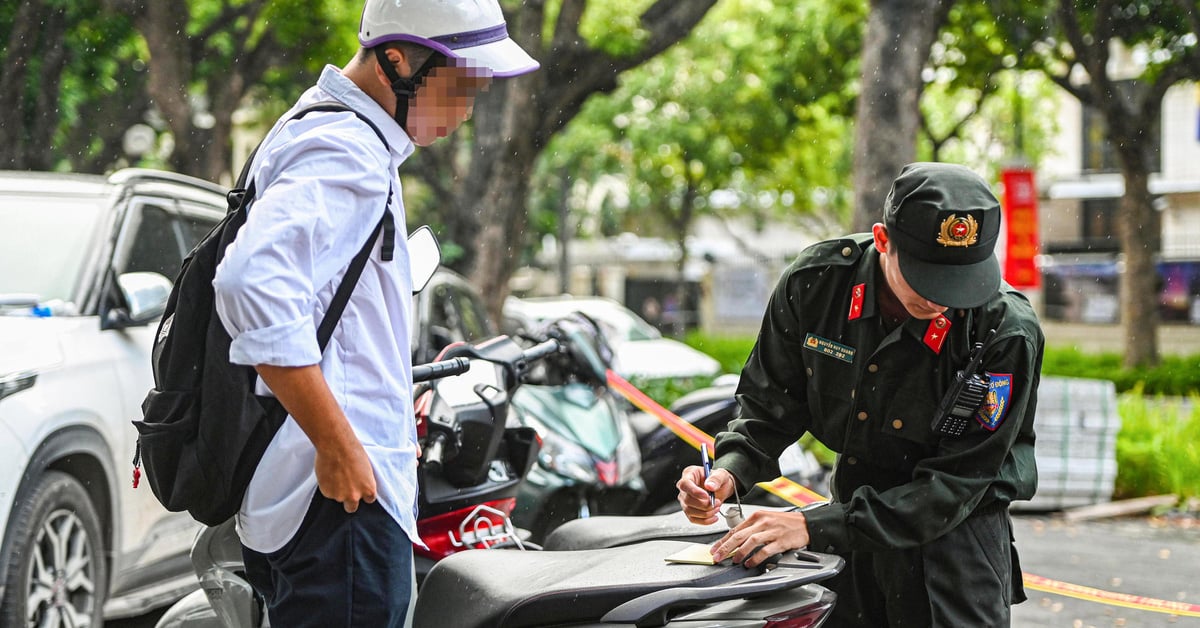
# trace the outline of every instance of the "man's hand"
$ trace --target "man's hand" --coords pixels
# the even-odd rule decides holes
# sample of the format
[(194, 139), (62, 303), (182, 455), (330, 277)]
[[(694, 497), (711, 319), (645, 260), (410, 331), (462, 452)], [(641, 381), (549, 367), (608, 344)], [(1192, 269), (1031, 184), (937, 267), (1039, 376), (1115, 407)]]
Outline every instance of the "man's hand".
[[(734, 478), (727, 470), (718, 468), (713, 471), (705, 482), (703, 468), (699, 466), (689, 466), (683, 470), (681, 478), (676, 484), (679, 491), (678, 500), (687, 518), (695, 524), (711, 524), (717, 522), (720, 507), (734, 491)], [(715, 497), (710, 505), (709, 492)]]
[(326, 498), (340, 502), (348, 513), (356, 512), (360, 502), (373, 503), (376, 499), (376, 483), (372, 466), (364, 448), (355, 438), (352, 442), (337, 446), (318, 446), (314, 467), (319, 490)]
[(748, 568), (755, 567), (771, 556), (790, 550), (802, 549), (808, 545), (810, 539), (804, 514), (800, 512), (786, 512), (757, 510), (744, 521), (711, 546), (710, 551), (715, 563), (731, 556), (734, 563), (739, 563)]

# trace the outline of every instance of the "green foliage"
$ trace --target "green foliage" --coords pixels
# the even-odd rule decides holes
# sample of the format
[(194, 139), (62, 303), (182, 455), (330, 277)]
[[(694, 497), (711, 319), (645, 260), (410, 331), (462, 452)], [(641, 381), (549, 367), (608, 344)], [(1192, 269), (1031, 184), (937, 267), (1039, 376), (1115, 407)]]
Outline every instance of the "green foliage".
[(682, 340), (688, 345), (707, 354), (717, 360), (721, 367), (723, 373), (740, 373), (754, 345), (755, 337), (751, 336), (738, 336), (708, 335), (698, 331), (692, 331)]
[(1043, 375), (1053, 375), (1113, 380), (1119, 393), (1138, 390), (1150, 395), (1172, 395), (1179, 396), (1200, 393), (1200, 355), (1184, 356), (1164, 356), (1158, 366), (1129, 368), (1123, 365), (1123, 356), (1116, 353), (1084, 353), (1074, 348), (1048, 347), (1045, 353), (1042, 371)]
[[(728, 0), (717, 5), (687, 39), (660, 56), (620, 76), (620, 87), (610, 95), (593, 97), (567, 129), (552, 140), (539, 163), (533, 185), (531, 225), (545, 233), (555, 233), (561, 207), (566, 204), (585, 228), (574, 235), (595, 236), (630, 229), (646, 235), (671, 236), (689, 220), (687, 199), (694, 198), (696, 212), (711, 211), (706, 196), (717, 188), (735, 191), (743, 207), (729, 210), (759, 213), (809, 211), (848, 213), (852, 142), (848, 141), (866, 3), (861, 0), (832, 0), (823, 4), (794, 0)], [(585, 34), (593, 20), (604, 14), (609, 36), (636, 45), (637, 35), (618, 17), (636, 14), (620, 3), (591, 3), (583, 21)]]
[(1200, 395), (1193, 394), (1186, 398), (1146, 397), (1140, 387), (1135, 387), (1132, 391), (1121, 396), (1119, 403), (1122, 426), (1117, 438), (1116, 451), (1118, 468), (1113, 497), (1124, 498), (1172, 493), (1183, 499), (1200, 496)]
[(580, 23), (580, 33), (594, 46), (617, 56), (627, 55), (636, 52), (647, 38), (648, 34), (641, 26), (640, 15), (652, 5), (652, 0), (628, 0), (621, 2), (589, 2)]
[(633, 386), (664, 407), (668, 407), (681, 397), (690, 392), (704, 388), (712, 384), (713, 378), (703, 377), (662, 379), (648, 380), (634, 377), (629, 380)]

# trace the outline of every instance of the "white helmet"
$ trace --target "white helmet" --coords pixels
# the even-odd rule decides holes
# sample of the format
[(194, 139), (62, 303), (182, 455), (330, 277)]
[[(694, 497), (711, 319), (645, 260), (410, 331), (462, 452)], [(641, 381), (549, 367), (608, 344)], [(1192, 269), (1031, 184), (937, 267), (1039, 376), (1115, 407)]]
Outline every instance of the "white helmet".
[(505, 20), (497, 0), (366, 0), (360, 24), (359, 42), (366, 49), (391, 41), (409, 41), (438, 51), (449, 57), (463, 59), (476, 66), (490, 69), (496, 78), (516, 76), (536, 70), (540, 65), (508, 36)]

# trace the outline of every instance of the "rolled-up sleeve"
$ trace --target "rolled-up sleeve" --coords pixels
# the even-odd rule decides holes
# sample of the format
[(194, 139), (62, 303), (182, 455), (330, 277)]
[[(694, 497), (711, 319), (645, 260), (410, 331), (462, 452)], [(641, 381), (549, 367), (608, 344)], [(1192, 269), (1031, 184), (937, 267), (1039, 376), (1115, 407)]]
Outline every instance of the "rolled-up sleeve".
[(260, 193), (250, 206), (246, 222), (218, 266), (213, 283), (217, 313), (231, 337), (230, 361), (246, 365), (305, 366), (320, 363), (321, 353), (316, 337), (316, 318), (326, 306), (317, 299), (323, 288), (347, 267), (377, 223), (387, 200), (390, 178), (384, 149), (372, 132), (351, 114), (315, 114), (342, 117), (319, 129), (300, 127), (300, 135), (287, 134), (286, 125), (261, 158), (255, 180)]

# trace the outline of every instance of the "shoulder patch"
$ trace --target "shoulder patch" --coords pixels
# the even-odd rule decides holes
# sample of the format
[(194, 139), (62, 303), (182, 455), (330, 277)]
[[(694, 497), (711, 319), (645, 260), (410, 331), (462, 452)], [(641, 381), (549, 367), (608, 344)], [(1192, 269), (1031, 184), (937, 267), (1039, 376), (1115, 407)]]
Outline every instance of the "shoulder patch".
[(976, 414), (976, 419), (982, 426), (990, 431), (995, 431), (1003, 422), (1006, 417), (1009, 404), (1011, 400), (1012, 380), (1012, 374), (998, 374), (989, 372), (989, 389), (982, 405)]

